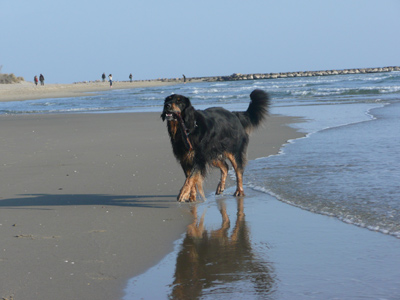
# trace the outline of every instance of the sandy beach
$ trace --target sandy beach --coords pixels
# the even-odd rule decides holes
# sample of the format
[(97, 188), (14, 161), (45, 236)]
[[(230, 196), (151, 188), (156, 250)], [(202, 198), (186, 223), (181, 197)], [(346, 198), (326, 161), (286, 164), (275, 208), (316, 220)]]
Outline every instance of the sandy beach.
[[(35, 99), (52, 98), (75, 97), (83, 96), (89, 93), (93, 93), (110, 90), (109, 82), (84, 82), (69, 84), (45, 84), (44, 86), (38, 85), (36, 86), (33, 82), (24, 82), (12, 84), (0, 84), (0, 102), (7, 101), (33, 100)], [(177, 82), (166, 82), (155, 80), (150, 81), (144, 81), (122, 82), (114, 81), (112, 89), (126, 89), (146, 87), (171, 85), (179, 83)]]
[[(7, 299), (120, 299), (128, 279), (145, 271), (172, 250), (174, 241), (180, 237), (192, 220), (188, 205), (177, 205), (176, 196), (184, 180), (183, 172), (173, 157), (165, 126), (157, 113), (128, 114), (89, 114), (0, 116), (2, 149), (1, 174), (2, 192), (0, 197), (0, 268), (0, 297)], [(301, 135), (285, 125), (293, 119), (273, 115), (268, 121), (266, 129), (258, 130), (251, 139), (249, 150), (249, 159), (277, 153), (281, 145), (289, 139)], [(218, 172), (213, 172), (206, 183), (205, 190), (215, 190)]]

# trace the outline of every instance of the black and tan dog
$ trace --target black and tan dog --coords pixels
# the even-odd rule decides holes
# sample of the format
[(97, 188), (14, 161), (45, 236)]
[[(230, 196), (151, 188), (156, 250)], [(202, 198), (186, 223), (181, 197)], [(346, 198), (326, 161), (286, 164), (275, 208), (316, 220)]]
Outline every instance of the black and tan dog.
[(261, 90), (254, 90), (250, 95), (251, 102), (247, 110), (243, 112), (231, 112), (219, 107), (214, 107), (203, 110), (196, 110), (191, 104), (190, 100), (185, 96), (174, 94), (165, 99), (163, 111), (161, 117), (163, 121), (167, 120), (167, 125), (174, 155), (180, 163), (186, 176), (185, 182), (178, 196), (178, 201), (196, 201), (196, 188), (204, 198), (202, 183), (207, 171), (207, 166), (213, 166), (221, 169), (221, 178), (215, 194), (219, 194), (224, 191), (228, 168), (226, 158), (230, 161), (236, 173), (237, 188), (233, 196), (244, 196), (243, 183), (243, 173), (246, 162), (246, 153), (251, 130), (259, 126), (268, 114), (269, 100), (268, 94)]

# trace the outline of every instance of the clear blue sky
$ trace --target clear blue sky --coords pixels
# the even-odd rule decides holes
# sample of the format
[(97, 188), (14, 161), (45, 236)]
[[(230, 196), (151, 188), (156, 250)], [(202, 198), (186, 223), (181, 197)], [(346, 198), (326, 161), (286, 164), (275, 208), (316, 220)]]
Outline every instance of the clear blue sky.
[(133, 73), (134, 79), (147, 79), (179, 77), (184, 74), (188, 77), (256, 73), (390, 66), (400, 65), (400, 0), (231, 0), (175, 1), (135, 0), (97, 1), (85, 0), (56, 1), (52, 0), (0, 0), (0, 63), (3, 73), (13, 73), (30, 81), (40, 73), (44, 74), (48, 83), (71, 83), (77, 81), (100, 79), (102, 73), (112, 73), (115, 80), (127, 80), (129, 73)]

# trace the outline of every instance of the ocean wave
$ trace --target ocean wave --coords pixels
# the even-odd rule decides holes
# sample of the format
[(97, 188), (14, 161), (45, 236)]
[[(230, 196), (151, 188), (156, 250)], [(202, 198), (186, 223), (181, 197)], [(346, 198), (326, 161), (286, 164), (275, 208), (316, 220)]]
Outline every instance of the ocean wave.
[(285, 90), (286, 94), (290, 94), (294, 96), (341, 96), (368, 95), (374, 95), (394, 93), (398, 93), (400, 90), (400, 86), (386, 86), (384, 87), (373, 87), (351, 88), (323, 88), (317, 89), (295, 90), (290, 90), (286, 91)]
[[(312, 121), (305, 124), (316, 122), (321, 126), (309, 127), (314, 129), (304, 138), (294, 140), (283, 147), (278, 155), (262, 158), (254, 162), (249, 162), (245, 184), (257, 190), (270, 194), (283, 202), (312, 212), (337, 218), (343, 222), (400, 238), (400, 221), (397, 183), (396, 179), (399, 175), (398, 166), (398, 140), (394, 138), (398, 132), (386, 129), (398, 124), (397, 114), (399, 103), (391, 104), (382, 102), (377, 106), (354, 104), (335, 105), (336, 111), (327, 108), (324, 110), (316, 109), (319, 114), (317, 118), (311, 116)], [(364, 112), (364, 119), (359, 113), (360, 118), (357, 122), (354, 113), (347, 115), (342, 114), (350, 112)], [(321, 125), (328, 117), (333, 117), (333, 123), (326, 127)], [(301, 114), (297, 106), (296, 111)], [(336, 118), (344, 116), (342, 120)], [(307, 108), (309, 114), (311, 108)]]

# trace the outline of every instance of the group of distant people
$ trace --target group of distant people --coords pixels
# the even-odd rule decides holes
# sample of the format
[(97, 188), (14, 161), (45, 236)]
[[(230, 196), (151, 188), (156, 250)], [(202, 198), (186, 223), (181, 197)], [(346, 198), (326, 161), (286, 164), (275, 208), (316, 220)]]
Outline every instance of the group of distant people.
[[(112, 82), (113, 84), (112, 78), (112, 74), (109, 74), (108, 76), (108, 80), (110, 84), (110, 87), (112, 87)], [(102, 75), (102, 81), (105, 82), (106, 76), (106, 75), (104, 72)], [(132, 82), (133, 78), (133, 76), (131, 72), (129, 76), (130, 82)]]
[(34, 81), (35, 85), (38, 85), (39, 80), (40, 82), (40, 83), (43, 87), (44, 83), (44, 81), (45, 79), (43, 75), (41, 73), (39, 76), (39, 79), (37, 75), (34, 76)]
[[(37, 75), (34, 76), (34, 81), (35, 85), (38, 85), (39, 80), (40, 82), (40, 83), (43, 87), (44, 83), (45, 78), (41, 73), (39, 76), (39, 79)], [(110, 84), (110, 87), (112, 87), (113, 80), (112, 78), (112, 74), (109, 74), (108, 76), (108, 80)], [(102, 75), (102, 81), (105, 82), (106, 76), (106, 75), (104, 72)], [(130, 82), (132, 82), (133, 78), (132, 72), (131, 74), (130, 72), (129, 77)], [(184, 83), (186, 83), (186, 76), (182, 74)]]

